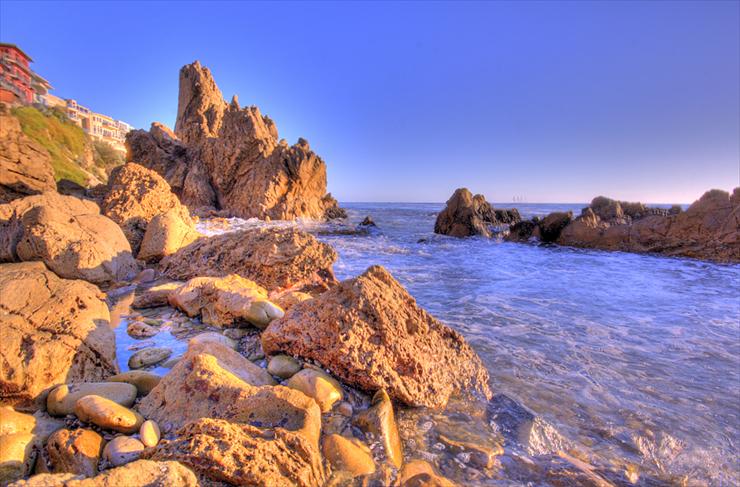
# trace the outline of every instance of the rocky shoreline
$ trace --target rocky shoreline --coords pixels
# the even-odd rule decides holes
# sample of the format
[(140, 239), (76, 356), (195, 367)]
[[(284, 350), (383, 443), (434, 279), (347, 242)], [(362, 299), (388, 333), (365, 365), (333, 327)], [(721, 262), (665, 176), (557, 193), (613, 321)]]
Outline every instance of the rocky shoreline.
[[(734, 189), (732, 194), (719, 190), (709, 190), (684, 211), (677, 204), (669, 209), (649, 207), (642, 203), (618, 201), (601, 196), (594, 198), (588, 207), (583, 208), (579, 216), (574, 217), (572, 212), (554, 212), (543, 218), (536, 217), (529, 220), (521, 220), (517, 210), (494, 210), (481, 194), (473, 196), (467, 188), (457, 189), (437, 217), (434, 232), (457, 237), (478, 236), (489, 237), (500, 235), (506, 240), (516, 242), (540, 242), (572, 247), (654, 254), (675, 257), (687, 257), (723, 263), (740, 263), (740, 187)], [(517, 218), (505, 217), (513, 213)]]

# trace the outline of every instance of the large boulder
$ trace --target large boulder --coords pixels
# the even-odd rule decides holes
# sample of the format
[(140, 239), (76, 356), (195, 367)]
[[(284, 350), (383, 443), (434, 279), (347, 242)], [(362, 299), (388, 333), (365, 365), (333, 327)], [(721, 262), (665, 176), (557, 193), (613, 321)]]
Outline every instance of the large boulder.
[(127, 487), (141, 486), (162, 487), (197, 487), (201, 485), (193, 472), (178, 462), (172, 461), (161, 462), (148, 460), (138, 460), (128, 464), (107, 470), (92, 478), (85, 478), (81, 475), (67, 473), (63, 474), (41, 474), (33, 476), (26, 480), (20, 480), (11, 484), (12, 487)]
[(279, 139), (275, 123), (253, 106), (240, 108), (235, 96), (231, 103), (226, 103), (209, 70), (197, 61), (180, 69), (178, 112), (174, 134), (161, 125), (153, 126), (150, 133), (135, 131), (128, 136), (129, 157), (159, 172), (179, 191), (183, 201), (194, 209), (199, 206), (214, 207), (235, 216), (280, 219), (310, 218), (315, 219), (344, 215), (338, 208), (336, 200), (326, 193), (326, 166), (323, 160), (312, 151), (304, 138), (292, 146)]
[(0, 401), (27, 409), (40, 408), (43, 402), (43, 393), (52, 386), (63, 383), (102, 380), (118, 371), (115, 355), (115, 337), (109, 326), (109, 311), (101, 293), (96, 287), (84, 281), (61, 279), (39, 262), (0, 265), (0, 321), (2, 328), (2, 339), (0, 343)]
[(121, 226), (135, 254), (138, 252), (148, 224), (157, 215), (173, 210), (176, 216), (186, 225), (192, 228), (193, 224), (188, 209), (182, 205), (176, 195), (172, 193), (169, 184), (156, 172), (134, 163), (128, 163), (113, 170), (109, 178), (108, 191), (101, 203), (102, 212)]
[[(558, 244), (578, 247), (646, 253), (658, 253), (663, 255), (689, 257), (724, 262), (740, 262), (740, 188), (735, 188), (732, 195), (722, 190), (710, 190), (684, 212), (656, 211), (638, 203), (616, 202), (628, 218), (612, 218), (612, 212), (605, 212), (603, 204), (586, 208), (581, 215), (563, 229), (557, 240)], [(604, 203), (605, 198), (596, 198), (593, 202)]]
[(262, 346), (267, 354), (285, 353), (316, 361), (345, 383), (367, 391), (386, 389), (391, 397), (411, 406), (443, 407), (453, 393), (476, 393), (489, 398), (488, 374), (480, 359), (460, 334), (441, 323), (417, 305), (412, 296), (382, 267), (373, 266), (359, 277), (347, 280), (316, 298), (294, 305), (283, 318), (272, 322), (262, 335)]
[(544, 242), (553, 242), (557, 240), (563, 229), (569, 224), (572, 219), (572, 212), (568, 211), (569, 212), (552, 212), (539, 222), (538, 226), (540, 239)]
[(282, 386), (271, 386), (272, 379), (264, 376), (266, 372), (226, 346), (211, 342), (195, 344), (175, 366), (141, 402), (139, 408), (143, 414), (174, 433), (174, 439), (162, 441), (148, 457), (159, 460), (177, 460), (190, 467), (207, 480), (252, 485), (322, 485), (324, 476), (318, 444), (321, 425), (321, 412), (315, 401), (298, 391)]
[(477, 236), (491, 237), (494, 232), (494, 228), (503, 224), (512, 225), (522, 220), (517, 209), (496, 209), (480, 194), (473, 195), (467, 188), (458, 188), (447, 202), (445, 207), (437, 216), (434, 229), (435, 233), (458, 237)]
[(184, 220), (178, 209), (172, 209), (151, 219), (143, 236), (138, 254), (139, 259), (149, 262), (158, 261), (197, 240), (201, 235), (196, 231), (191, 222)]
[(46, 149), (23, 133), (18, 119), (7, 113), (7, 109), (4, 104), (0, 109), (0, 204), (7, 203), (15, 199), (30, 195), (51, 191), (56, 191), (56, 184), (50, 156)]
[(271, 229), (264, 228), (239, 231), (200, 239), (162, 260), (159, 268), (165, 276), (177, 280), (186, 280), (200, 276), (222, 277), (234, 273), (253, 281), (270, 291), (288, 288), (303, 289), (324, 289), (336, 283), (332, 267), (338, 255), (329, 245), (318, 241), (315, 237), (305, 232), (291, 228)]
[(82, 279), (98, 284), (103, 284), (126, 279), (135, 275), (139, 269), (132, 255), (130, 246), (123, 233), (116, 223), (102, 215), (94, 202), (54, 193), (45, 193), (15, 200), (0, 207), (0, 262), (42, 261), (59, 276), (71, 279)]

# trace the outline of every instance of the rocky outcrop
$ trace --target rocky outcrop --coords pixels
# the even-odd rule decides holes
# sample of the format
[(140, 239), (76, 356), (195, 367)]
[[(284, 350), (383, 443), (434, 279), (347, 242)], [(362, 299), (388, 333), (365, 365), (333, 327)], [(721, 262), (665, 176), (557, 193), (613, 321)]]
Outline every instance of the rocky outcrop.
[(60, 279), (40, 262), (0, 265), (0, 321), (2, 325), (2, 339), (0, 343), (0, 401), (32, 410), (41, 406), (44, 391), (54, 385), (67, 382), (79, 382), (101, 380), (117, 372), (114, 335), (108, 324), (110, 316), (102, 295), (96, 287), (84, 281)]
[(139, 259), (149, 262), (158, 261), (197, 240), (201, 235), (196, 231), (191, 222), (184, 220), (177, 209), (172, 209), (154, 217), (147, 225), (143, 236), (138, 254)]
[(488, 374), (479, 358), (460, 334), (441, 323), (417, 305), (413, 298), (383, 267), (373, 266), (357, 278), (347, 280), (317, 297), (294, 305), (283, 318), (272, 322), (262, 335), (262, 345), (267, 354), (285, 353), (316, 361), (345, 383), (372, 392), (385, 388), (391, 397), (411, 406), (443, 407), (453, 393), (478, 393), (489, 398)]
[(649, 208), (639, 203), (625, 203), (601, 197), (595, 198), (590, 207), (584, 209), (581, 216), (565, 227), (557, 240), (558, 244), (579, 247), (645, 253), (658, 253), (664, 255), (696, 258), (722, 262), (740, 262), (740, 188), (736, 188), (732, 194), (718, 190), (708, 191), (684, 212)]
[(162, 260), (159, 268), (165, 276), (177, 280), (186, 280), (201, 276), (222, 277), (231, 274), (237, 274), (244, 278), (251, 280), (270, 291), (289, 288), (300, 289), (325, 289), (337, 282), (331, 268), (337, 257), (336, 252), (328, 245), (319, 241), (312, 235), (292, 228), (274, 229), (266, 229), (262, 228), (233, 232), (206, 238), (201, 238)]
[(121, 226), (130, 244), (134, 254), (137, 254), (149, 222), (156, 216), (169, 211), (174, 211), (172, 217), (179, 219), (182, 224), (194, 230), (188, 209), (182, 205), (176, 195), (171, 192), (169, 184), (156, 172), (134, 163), (129, 163), (115, 169), (110, 175), (107, 193), (101, 203), (102, 212)]
[(7, 203), (15, 199), (48, 191), (56, 191), (56, 184), (50, 156), (46, 149), (23, 133), (18, 119), (8, 113), (6, 106), (2, 105), (0, 109), (0, 204)]
[(503, 224), (514, 224), (520, 220), (519, 214), (516, 209), (508, 210), (494, 209), (492, 205), (488, 203), (483, 195), (478, 194), (474, 196), (467, 188), (458, 188), (447, 202), (445, 208), (438, 214), (435, 224), (434, 233), (458, 237), (477, 236), (491, 237), (494, 232), (494, 228)]
[(204, 206), (222, 210), (231, 215), (246, 218), (254, 217), (289, 220), (299, 218), (321, 219), (347, 216), (338, 208), (336, 200), (326, 193), (326, 166), (323, 160), (309, 148), (308, 142), (301, 138), (293, 147), (279, 139), (275, 123), (253, 106), (241, 108), (235, 98), (227, 105), (209, 70), (196, 62), (181, 68), (177, 119), (174, 133), (160, 124), (153, 125), (148, 133), (140, 130), (131, 132), (127, 139), (130, 160), (143, 164), (164, 176), (184, 202), (192, 209)]
[(98, 206), (93, 202), (54, 193), (46, 193), (15, 200), (8, 204), (0, 206), (0, 262), (42, 261), (61, 278), (82, 279), (98, 284), (104, 284), (133, 277), (138, 271), (138, 267), (131, 254), (130, 246), (120, 228), (110, 219), (99, 214)]

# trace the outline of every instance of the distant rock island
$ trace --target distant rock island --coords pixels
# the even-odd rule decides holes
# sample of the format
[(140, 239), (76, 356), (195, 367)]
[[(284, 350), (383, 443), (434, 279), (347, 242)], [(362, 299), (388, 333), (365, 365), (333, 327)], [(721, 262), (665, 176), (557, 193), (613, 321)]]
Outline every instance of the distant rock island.
[(554, 212), (541, 219), (521, 220), (516, 210), (494, 210), (481, 194), (473, 196), (467, 188), (458, 188), (438, 215), (435, 225), (435, 233), (459, 237), (478, 235), (488, 237), (492, 236), (492, 227), (501, 223), (509, 224), (508, 232), (502, 232), (508, 241), (536, 241), (576, 247), (644, 253), (655, 253), (668, 256), (687, 257), (722, 262), (740, 262), (740, 186), (731, 193), (716, 189), (708, 191), (684, 212), (678, 205), (669, 209), (649, 207), (642, 203), (619, 201), (601, 196), (597, 197), (574, 219), (572, 212)]
[(154, 123), (149, 131), (135, 130), (127, 135), (128, 159), (156, 171), (165, 178), (182, 202), (192, 210), (213, 209), (227, 215), (248, 218), (292, 220), (298, 218), (319, 219), (345, 217), (336, 201), (327, 191), (326, 165), (303, 138), (290, 147), (284, 139), (279, 139), (276, 124), (255, 106), (241, 108), (235, 95), (230, 103), (226, 103), (209, 70), (197, 61), (180, 69), (178, 113), (174, 132), (162, 124)]

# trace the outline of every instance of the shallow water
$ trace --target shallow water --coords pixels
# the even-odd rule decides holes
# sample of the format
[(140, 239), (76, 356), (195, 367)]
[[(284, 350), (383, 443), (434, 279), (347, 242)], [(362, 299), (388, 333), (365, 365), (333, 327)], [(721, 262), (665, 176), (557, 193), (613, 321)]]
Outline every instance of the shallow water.
[[(490, 374), (493, 391), (512, 397), (539, 416), (528, 445), (519, 445), (505, 439), (483, 404), (454, 402), (444, 414), (423, 409), (398, 412), (407, 458), (425, 458), (463, 485), (574, 485), (576, 479), (552, 477), (564, 455), (577, 465), (579, 458), (594, 466), (600, 475), (616, 483), (644, 485), (685, 484), (739, 485), (737, 457), (740, 432), (740, 265), (722, 266), (693, 260), (512, 243), (477, 238), (457, 239), (432, 234), (434, 220), (442, 204), (346, 204), (354, 224), (371, 214), (378, 227), (368, 235), (325, 235), (326, 226), (298, 223), (339, 251), (335, 272), (340, 279), (356, 276), (375, 263), (387, 267), (426, 310), (462, 333), (480, 354)], [(461, 439), (492, 447), (502, 444), (507, 448), (493, 468), (477, 468), (466, 455), (456, 455), (438, 441), (439, 432), (453, 432)], [(209, 233), (266, 225), (260, 221), (202, 221), (199, 230)], [(139, 342), (125, 335), (125, 318), (116, 331), (121, 368)], [(544, 215), (557, 209), (580, 211), (581, 205), (519, 205), (523, 216)], [(186, 342), (167, 332), (146, 341), (175, 348), (175, 356), (185, 350)], [(188, 320), (176, 313), (163, 320), (182, 320), (188, 336), (203, 329), (197, 320)], [(292, 225), (275, 221), (269, 226)], [(128, 313), (125, 300), (119, 308)], [(167, 373), (161, 365), (155, 372)]]

